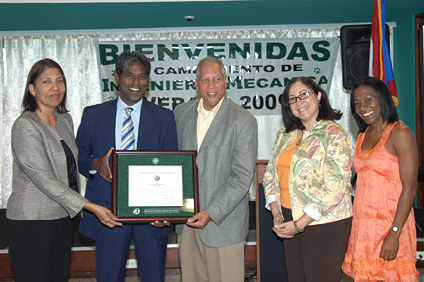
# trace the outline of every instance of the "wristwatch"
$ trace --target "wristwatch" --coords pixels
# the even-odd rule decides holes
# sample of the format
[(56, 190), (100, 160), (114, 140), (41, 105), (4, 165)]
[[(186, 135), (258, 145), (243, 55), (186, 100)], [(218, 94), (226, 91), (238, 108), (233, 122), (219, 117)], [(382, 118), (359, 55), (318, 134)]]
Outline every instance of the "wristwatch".
[(400, 228), (396, 226), (392, 226), (391, 228), (393, 232), (398, 233), (402, 232), (401, 231), (401, 228)]

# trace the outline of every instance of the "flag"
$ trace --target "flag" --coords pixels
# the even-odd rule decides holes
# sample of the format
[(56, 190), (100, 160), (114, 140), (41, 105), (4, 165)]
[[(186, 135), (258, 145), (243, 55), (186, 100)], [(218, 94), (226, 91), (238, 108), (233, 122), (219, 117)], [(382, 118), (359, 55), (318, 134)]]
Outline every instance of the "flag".
[(391, 94), (393, 99), (396, 107), (399, 104), (393, 70), (385, 32), (385, 0), (375, 0), (374, 4), (372, 24), (372, 31), (371, 35), (372, 47), (372, 75), (378, 78), (384, 82), (387, 86)]

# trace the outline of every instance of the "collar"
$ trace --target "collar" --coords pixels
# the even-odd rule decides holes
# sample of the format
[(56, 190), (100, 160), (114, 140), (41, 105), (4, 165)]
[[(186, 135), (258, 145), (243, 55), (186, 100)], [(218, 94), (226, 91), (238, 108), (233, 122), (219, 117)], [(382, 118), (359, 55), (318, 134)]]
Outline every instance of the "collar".
[(133, 108), (133, 112), (140, 112), (142, 106), (143, 98), (140, 101), (135, 104), (131, 106), (129, 106), (123, 102), (121, 98), (119, 97), (118, 96), (117, 103), (117, 111), (124, 111), (125, 108), (129, 107)]
[(209, 113), (216, 114), (216, 113), (220, 108), (222, 104), (225, 97), (223, 97), (219, 102), (212, 110), (208, 111), (203, 107), (204, 101), (202, 97), (200, 100), (197, 109), (198, 113), (204, 115), (208, 115)]

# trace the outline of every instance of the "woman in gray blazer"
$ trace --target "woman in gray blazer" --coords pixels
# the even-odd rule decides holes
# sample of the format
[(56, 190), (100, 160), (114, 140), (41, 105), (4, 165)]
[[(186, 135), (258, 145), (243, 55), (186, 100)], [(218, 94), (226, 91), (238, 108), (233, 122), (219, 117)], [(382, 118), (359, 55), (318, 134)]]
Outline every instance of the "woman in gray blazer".
[(72, 219), (84, 208), (95, 214), (101, 222), (111, 228), (122, 225), (114, 220), (115, 216), (108, 209), (90, 202), (79, 194), (80, 190), (77, 162), (77, 149), (74, 136), (73, 121), (66, 108), (66, 80), (62, 69), (55, 61), (48, 59), (43, 59), (34, 64), (28, 76), (22, 104), (24, 113), (14, 122), (12, 129), (12, 151), (14, 159), (13, 168), (12, 193), (8, 201), (7, 212), (7, 219), (9, 238), (9, 255), (14, 269), (15, 281), (32, 281), (53, 282), (67, 281), (68, 276), (72, 239)]

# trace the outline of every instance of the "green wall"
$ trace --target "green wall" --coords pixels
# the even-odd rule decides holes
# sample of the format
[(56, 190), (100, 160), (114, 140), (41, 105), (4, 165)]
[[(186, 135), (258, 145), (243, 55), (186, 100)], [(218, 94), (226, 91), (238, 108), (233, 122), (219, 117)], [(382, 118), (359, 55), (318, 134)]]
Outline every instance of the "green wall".
[(399, 102), (398, 111), (400, 119), (402, 120), (416, 132), (415, 89), (415, 15), (410, 15), (397, 21), (394, 37), (394, 70), (397, 87)]
[[(322, 0), (318, 1), (300, 0), (263, 0), (261, 1), (224, 1), (141, 3), (98, 3), (76, 4), (0, 4), (0, 36), (2, 31), (49, 30), (107, 29), (180, 28), (195, 28), (225, 26), (247, 26), (305, 24), (350, 24), (371, 22), (374, 0)], [(400, 103), (398, 107), (400, 118), (415, 131), (416, 124), (415, 117), (415, 15), (419, 14), (424, 12), (424, 0), (386, 0), (386, 22), (396, 22), (394, 38), (394, 69)], [(198, 18), (190, 23), (182, 18), (186, 15), (194, 15)]]

